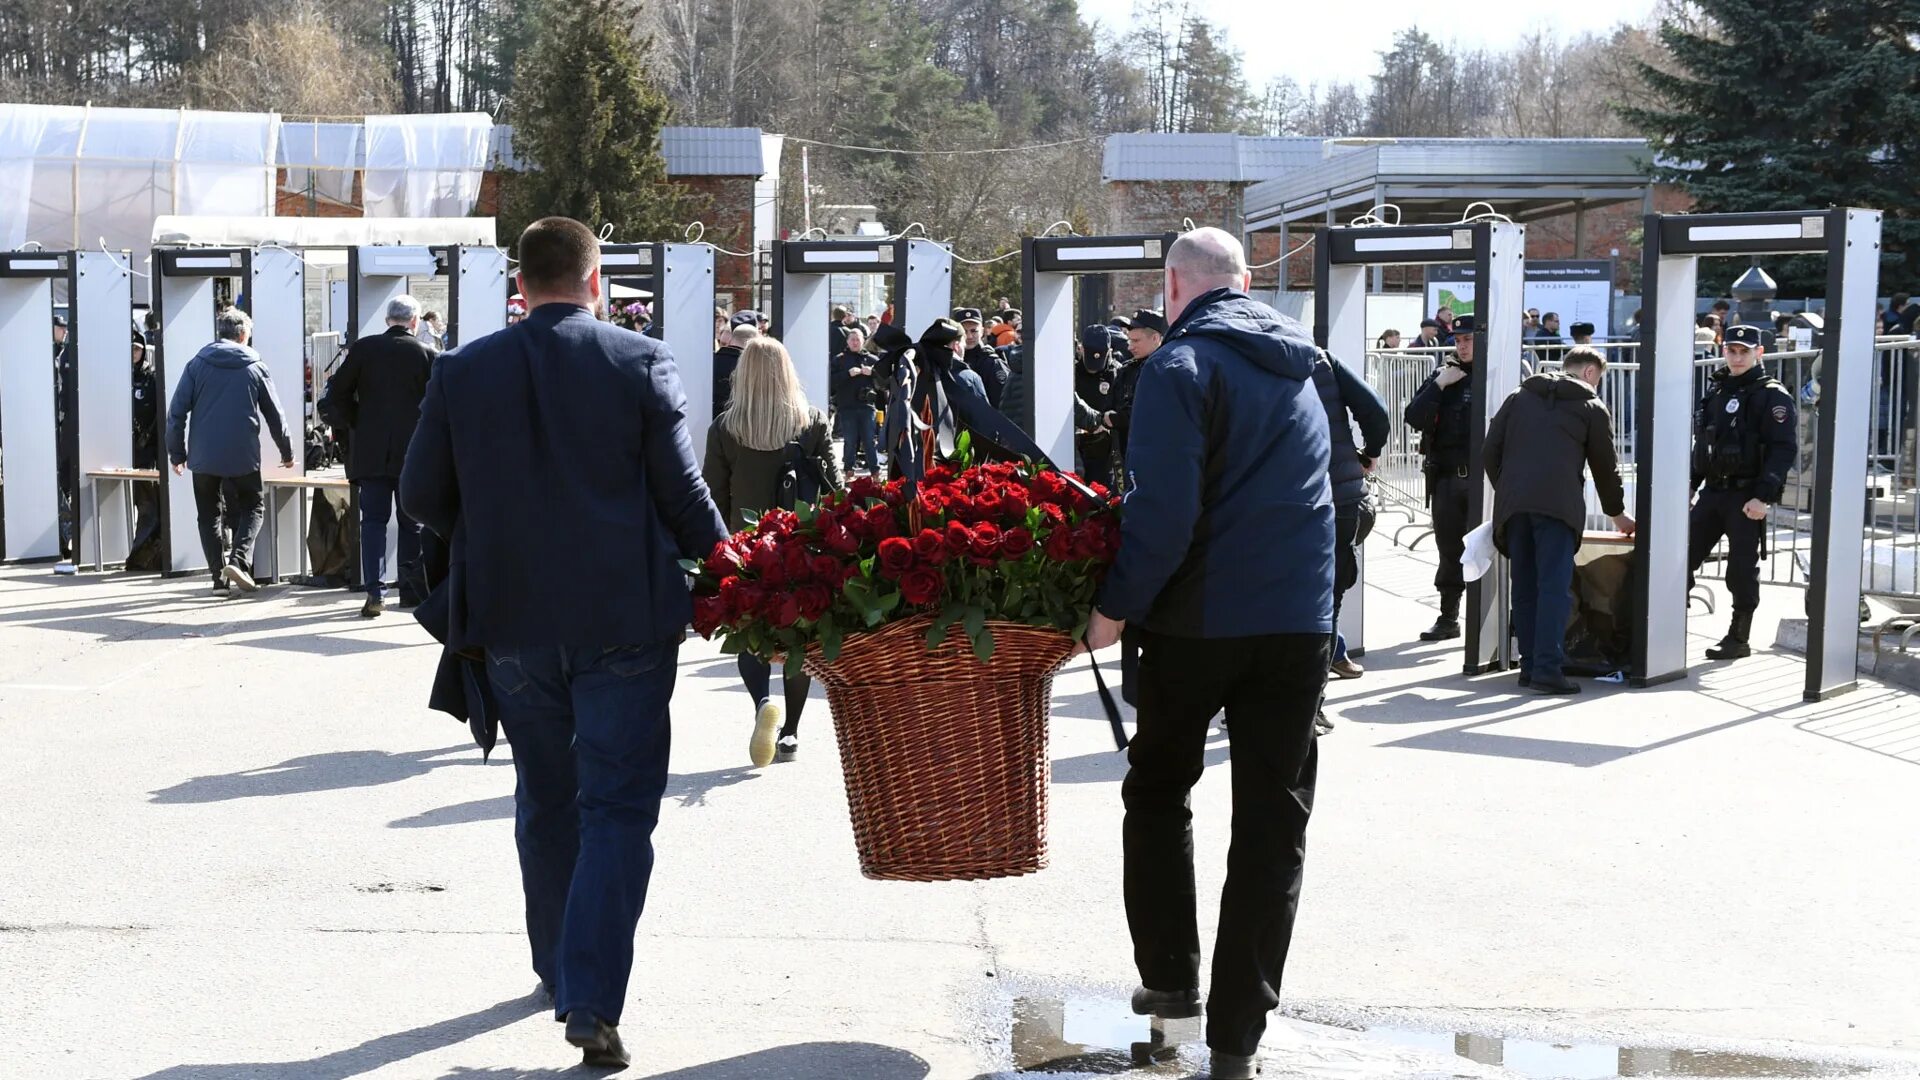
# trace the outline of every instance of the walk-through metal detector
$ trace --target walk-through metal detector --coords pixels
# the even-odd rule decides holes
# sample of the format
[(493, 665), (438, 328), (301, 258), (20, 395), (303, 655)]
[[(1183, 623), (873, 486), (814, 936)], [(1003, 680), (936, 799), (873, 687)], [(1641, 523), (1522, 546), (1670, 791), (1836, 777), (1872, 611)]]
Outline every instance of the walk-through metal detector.
[[(1472, 367), (1473, 413), (1470, 458), (1477, 475), (1488, 420), (1521, 379), (1525, 226), (1506, 222), (1483, 221), (1448, 225), (1326, 228), (1316, 245), (1315, 337), (1318, 344), (1364, 380), (1367, 345), (1365, 317), (1368, 270), (1377, 265), (1470, 264), (1475, 272), (1476, 360)], [(1507, 580), (1503, 560), (1497, 560), (1487, 576), (1468, 584), (1465, 599), (1465, 672), (1470, 675), (1512, 666)], [(1351, 652), (1364, 647), (1364, 558), (1362, 554), (1359, 580), (1346, 597), (1340, 626)], [(1471, 487), (1470, 519), (1484, 522), (1492, 506), (1492, 490), (1483, 480)]]
[(413, 277), (442, 277), (448, 280), (447, 349), (506, 328), (507, 253), (491, 246), (453, 245), (379, 245), (348, 248), (346, 342), (383, 333), (386, 328), (386, 307), (391, 300), (408, 292)]
[(830, 403), (830, 275), (890, 275), (894, 280), (893, 324), (917, 340), (933, 321), (950, 315), (953, 257), (949, 248), (928, 239), (865, 240), (846, 238), (821, 241), (775, 241), (772, 252), (773, 280), (771, 326), (788, 349), (811, 402), (825, 413)]
[(1632, 588), (1637, 609), (1630, 676), (1637, 686), (1683, 678), (1687, 669), (1687, 564), (1695, 306), (1699, 259), (1710, 255), (1817, 254), (1828, 256), (1825, 362), (1821, 366), (1809, 612), (1805, 699), (1822, 700), (1857, 686), (1858, 610), (1866, 512), (1865, 483), (1882, 213), (1869, 209), (1837, 208), (1828, 210), (1696, 215), (1649, 215), (1645, 218), (1643, 339), (1652, 347), (1643, 352), (1637, 407), (1642, 422), (1637, 434), (1639, 540)]
[(1074, 460), (1074, 377), (1077, 310), (1074, 301), (1074, 281), (1077, 276), (1121, 272), (1161, 272), (1165, 265), (1165, 254), (1178, 235), (1170, 232), (1157, 234), (1026, 237), (1022, 243), (1025, 362), (1024, 382), (1028, 389), (1012, 419), (1029, 433), (1054, 462), (1069, 466)]
[[(155, 302), (161, 330), (154, 354), (162, 396), (160, 406), (162, 513), (166, 573), (179, 574), (207, 569), (199, 537), (191, 474), (175, 477), (170, 470), (166, 414), (188, 361), (215, 338), (216, 281), (233, 280), (235, 304), (253, 319), (252, 346), (268, 369), (295, 452), (292, 468), (281, 468), (279, 449), (263, 422), (260, 434), (263, 481), (304, 476), (304, 458), (301, 445), (306, 372), (305, 263), (298, 253), (281, 247), (154, 248)], [(298, 512), (269, 500), (264, 504), (279, 551), (256, 543), (253, 572), (263, 578), (277, 577), (285, 566), (298, 566)]]
[[(0, 251), (0, 447), (5, 463), (4, 504), (0, 508), (1, 557), (8, 561), (54, 559), (60, 551), (59, 456), (56, 433), (55, 359), (52, 332), (56, 302), (67, 302), (68, 349), (78, 384), (74, 391), (77, 453), (65, 480), (75, 495), (76, 557), (91, 541), (77, 531), (89, 522), (86, 491), (77, 474), (84, 469), (131, 464), (130, 283), (123, 251), (118, 259), (105, 252)], [(122, 559), (126, 542), (123, 531), (118, 536)]]
[(687, 425), (697, 458), (703, 457), (713, 414), (713, 325), (715, 302), (715, 250), (707, 244), (652, 243), (631, 245), (601, 244), (602, 288), (609, 293), (615, 283), (650, 292), (652, 320), (646, 333), (669, 346), (687, 398)]

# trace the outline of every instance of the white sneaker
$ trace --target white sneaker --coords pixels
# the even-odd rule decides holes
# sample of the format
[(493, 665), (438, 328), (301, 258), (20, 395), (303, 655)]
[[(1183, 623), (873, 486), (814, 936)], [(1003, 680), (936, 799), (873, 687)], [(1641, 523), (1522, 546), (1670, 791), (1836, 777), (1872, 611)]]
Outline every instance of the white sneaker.
[(781, 706), (777, 701), (769, 700), (761, 704), (756, 714), (755, 724), (749, 747), (750, 762), (756, 767), (763, 767), (773, 763), (776, 751), (776, 739), (783, 717)]
[(238, 566), (229, 564), (224, 570), (226, 580), (243, 591), (249, 593), (258, 591), (259, 586), (247, 572)]
[(799, 743), (797, 735), (781, 735), (777, 743), (777, 749), (775, 758), (776, 762), (790, 762), (796, 759)]

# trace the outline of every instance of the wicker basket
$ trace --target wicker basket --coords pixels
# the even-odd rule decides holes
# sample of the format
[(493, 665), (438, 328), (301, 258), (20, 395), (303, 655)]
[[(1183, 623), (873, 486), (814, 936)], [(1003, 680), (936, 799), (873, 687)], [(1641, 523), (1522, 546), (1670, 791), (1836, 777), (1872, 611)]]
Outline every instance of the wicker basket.
[(973, 880), (1017, 876), (1041, 870), (1047, 863), (1046, 827), (1050, 770), (1048, 726), (1053, 676), (1072, 654), (1068, 634), (1005, 622), (989, 622), (996, 648), (990, 663), (979, 663), (958, 627), (945, 643), (929, 651), (924, 642), (932, 617), (917, 617), (847, 638), (838, 660), (828, 664), (813, 645), (805, 668), (825, 685), (837, 734), (861, 869), (869, 878), (916, 881)]

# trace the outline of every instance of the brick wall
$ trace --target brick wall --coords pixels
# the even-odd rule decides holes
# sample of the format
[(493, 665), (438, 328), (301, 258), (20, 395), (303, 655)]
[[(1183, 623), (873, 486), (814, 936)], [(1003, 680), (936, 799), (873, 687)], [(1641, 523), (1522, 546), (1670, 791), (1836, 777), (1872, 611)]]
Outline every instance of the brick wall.
[[(1110, 230), (1116, 234), (1183, 231), (1185, 221), (1191, 219), (1195, 226), (1213, 226), (1241, 235), (1244, 184), (1225, 182), (1183, 182), (1117, 181), (1108, 184)], [(1160, 275), (1129, 273), (1113, 275), (1112, 307), (1116, 313), (1126, 313), (1157, 304), (1163, 287)], [(1251, 260), (1257, 263), (1278, 255), (1278, 240), (1276, 236), (1262, 248), (1258, 240)], [(1260, 251), (1270, 249), (1271, 253), (1263, 256)]]

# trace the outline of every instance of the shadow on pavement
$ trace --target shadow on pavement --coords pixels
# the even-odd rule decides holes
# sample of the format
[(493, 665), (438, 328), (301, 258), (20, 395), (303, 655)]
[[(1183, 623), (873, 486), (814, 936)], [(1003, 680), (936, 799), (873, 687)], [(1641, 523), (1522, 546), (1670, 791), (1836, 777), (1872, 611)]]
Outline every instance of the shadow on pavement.
[[(512, 794), (431, 809), (412, 816), (390, 822), (388, 828), (425, 828), (514, 818), (515, 802)], [(698, 773), (670, 775), (663, 798), (677, 799), (682, 807), (703, 806), (712, 791), (753, 780), (760, 775), (760, 770), (743, 766)]]
[[(628, 1049), (636, 1059), (635, 1065), (610, 1075), (661, 1080), (868, 1080), (922, 1080), (930, 1074), (930, 1065), (918, 1056), (896, 1048), (866, 1043), (817, 1042), (784, 1046), (663, 1073), (647, 1071), (644, 1043), (628, 1042)], [(461, 1068), (446, 1073), (440, 1080), (548, 1080), (552, 1078), (609, 1074), (608, 1070), (565, 1069)]]
[(177, 1065), (146, 1075), (138, 1080), (345, 1080), (429, 1051), (440, 1049), (515, 1023), (549, 1009), (544, 996), (537, 991), (473, 1013), (369, 1040), (356, 1046), (307, 1060), (290, 1062), (222, 1063)]
[(152, 793), (151, 803), (203, 803), (374, 786), (401, 781), (446, 765), (479, 765), (478, 756), (451, 758), (445, 756), (471, 750), (470, 743), (440, 749), (397, 753), (374, 750), (346, 751), (293, 758), (273, 766), (220, 775), (197, 777)]

